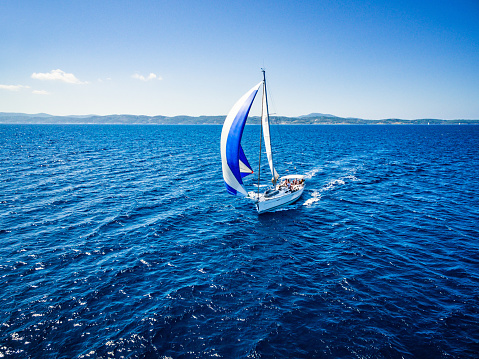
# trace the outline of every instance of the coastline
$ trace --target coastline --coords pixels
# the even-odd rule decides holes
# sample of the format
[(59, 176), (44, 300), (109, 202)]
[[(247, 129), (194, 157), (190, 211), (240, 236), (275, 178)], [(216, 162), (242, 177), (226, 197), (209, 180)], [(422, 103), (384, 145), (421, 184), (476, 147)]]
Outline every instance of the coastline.
[[(100, 116), (95, 115), (85, 116), (58, 116), (41, 114), (0, 113), (0, 124), (57, 124), (65, 125), (69, 124), (80, 125), (193, 125), (222, 125), (227, 116), (175, 116), (171, 117), (165, 116), (112, 115)], [(291, 117), (276, 116), (272, 117), (272, 125), (479, 125), (479, 119), (455, 119), (451, 120), (437, 119), (415, 119), (411, 120), (403, 119), (385, 119), (375, 120), (356, 118), (344, 118), (331, 115), (320, 115), (316, 116), (308, 115), (309, 116)], [(248, 125), (258, 125), (260, 121), (259, 117), (251, 117), (248, 122)]]

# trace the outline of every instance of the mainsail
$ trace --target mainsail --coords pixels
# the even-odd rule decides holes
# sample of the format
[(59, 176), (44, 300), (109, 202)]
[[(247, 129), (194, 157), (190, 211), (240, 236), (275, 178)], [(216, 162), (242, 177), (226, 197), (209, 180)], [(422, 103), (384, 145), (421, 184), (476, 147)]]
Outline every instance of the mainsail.
[[(270, 131), (269, 122), (269, 115), (267, 98), (266, 87), (266, 81), (264, 76), (263, 96), (262, 105), (262, 124), (263, 134), (265, 145), (267, 157), (269, 164), (270, 169), (273, 177), (272, 180), (274, 185), (279, 177), (279, 176), (273, 164), (272, 152), (271, 143)], [(264, 69), (263, 71), (263, 77), (264, 75)]]
[(243, 185), (242, 178), (253, 173), (253, 171), (245, 155), (240, 143), (244, 128), (251, 106), (260, 86), (264, 82), (260, 82), (240, 98), (230, 111), (227, 116), (224, 123), (221, 136), (221, 152), (223, 176), (226, 188), (229, 193), (233, 195), (248, 196), (247, 192)]

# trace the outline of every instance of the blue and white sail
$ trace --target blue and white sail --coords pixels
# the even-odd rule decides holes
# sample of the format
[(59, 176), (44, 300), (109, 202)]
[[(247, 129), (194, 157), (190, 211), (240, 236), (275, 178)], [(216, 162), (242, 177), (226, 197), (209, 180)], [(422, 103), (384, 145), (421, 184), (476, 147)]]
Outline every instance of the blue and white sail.
[(259, 89), (263, 82), (260, 82), (240, 98), (229, 112), (224, 123), (221, 136), (221, 147), (222, 169), (225, 185), (228, 192), (233, 195), (249, 196), (243, 184), (242, 178), (253, 173), (253, 172), (241, 146), (241, 139), (246, 121), (254, 99)]

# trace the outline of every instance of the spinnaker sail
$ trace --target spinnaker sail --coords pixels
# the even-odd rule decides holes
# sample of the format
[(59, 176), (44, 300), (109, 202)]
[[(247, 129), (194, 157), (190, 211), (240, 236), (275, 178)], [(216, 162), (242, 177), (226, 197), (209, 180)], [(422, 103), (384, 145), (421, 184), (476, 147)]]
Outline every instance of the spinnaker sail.
[(260, 82), (241, 97), (229, 112), (224, 123), (221, 136), (221, 152), (223, 176), (226, 188), (231, 195), (249, 196), (243, 184), (242, 178), (253, 172), (241, 146), (241, 139), (246, 121), (254, 99), (260, 87), (263, 82)]

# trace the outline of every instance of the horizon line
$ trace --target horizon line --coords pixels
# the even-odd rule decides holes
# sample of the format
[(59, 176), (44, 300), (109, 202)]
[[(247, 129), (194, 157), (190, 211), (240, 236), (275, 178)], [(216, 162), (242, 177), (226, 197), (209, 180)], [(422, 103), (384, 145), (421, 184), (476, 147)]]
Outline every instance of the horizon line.
[[(350, 119), (371, 121), (394, 120), (408, 121), (425, 120), (455, 121), (461, 120), (468, 121), (477, 121), (479, 118), (448, 118), (450, 119), (431, 117), (403, 118), (397, 117), (387, 117), (375, 119), (366, 118), (349, 116), (347, 117), (338, 116), (330, 114), (316, 113), (311, 113), (306, 115), (290, 116), (281, 115), (269, 116), (273, 118), (277, 117), (297, 119), (300, 118), (305, 119), (319, 117), (324, 117), (333, 119), (335, 118), (339, 120), (344, 119)], [(184, 114), (176, 115), (149, 115), (139, 114), (115, 113), (104, 115), (93, 114), (77, 115), (72, 114), (66, 115), (54, 115), (42, 112), (38, 113), (8, 112), (0, 112), (0, 115), (18, 115), (50, 117), (81, 117), (85, 118), (90, 117), (99, 117), (120, 116), (151, 117), (149, 118), (158, 117), (172, 118), (177, 117), (190, 117), (194, 118), (207, 117), (225, 117), (228, 115), (188, 115)], [(260, 118), (260, 116), (250, 116), (250, 118)]]

